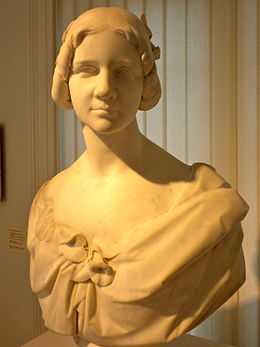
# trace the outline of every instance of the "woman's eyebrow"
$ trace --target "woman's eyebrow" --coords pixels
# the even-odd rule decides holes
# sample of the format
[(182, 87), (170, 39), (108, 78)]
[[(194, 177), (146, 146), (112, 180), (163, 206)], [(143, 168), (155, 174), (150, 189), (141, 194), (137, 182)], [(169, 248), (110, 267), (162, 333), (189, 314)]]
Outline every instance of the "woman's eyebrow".
[(132, 66), (133, 65), (133, 61), (127, 58), (120, 58), (114, 62), (112, 63), (117, 64)]
[(72, 73), (78, 73), (83, 72), (83, 71), (91, 66), (96, 68), (98, 67), (98, 63), (96, 61), (92, 60), (81, 60), (83, 61), (79, 61), (73, 62), (72, 67)]
[[(89, 64), (98, 65), (99, 63), (98, 61), (91, 59), (83, 59), (85, 60), (81, 60), (73, 62), (73, 66), (83, 66)], [(111, 65), (118, 64), (125, 64), (130, 66), (134, 64), (133, 63), (131, 59), (125, 58), (118, 58), (110, 63)]]
[(97, 65), (97, 62), (93, 60), (83, 60), (79, 61), (73, 62), (73, 69), (76, 68), (84, 67), (85, 66), (90, 64), (95, 65)]

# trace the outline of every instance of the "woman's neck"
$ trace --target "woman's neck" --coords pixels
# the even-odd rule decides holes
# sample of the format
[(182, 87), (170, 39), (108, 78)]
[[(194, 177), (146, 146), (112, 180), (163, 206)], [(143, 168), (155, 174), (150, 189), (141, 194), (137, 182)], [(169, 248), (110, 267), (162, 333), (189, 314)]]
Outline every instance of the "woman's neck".
[(121, 174), (129, 172), (129, 169), (139, 172), (142, 170), (143, 152), (146, 139), (139, 130), (136, 120), (122, 130), (111, 134), (97, 134), (92, 129), (87, 126), (84, 126), (83, 133), (85, 143), (87, 150), (84, 155), (86, 159), (88, 174), (94, 177), (99, 178)]

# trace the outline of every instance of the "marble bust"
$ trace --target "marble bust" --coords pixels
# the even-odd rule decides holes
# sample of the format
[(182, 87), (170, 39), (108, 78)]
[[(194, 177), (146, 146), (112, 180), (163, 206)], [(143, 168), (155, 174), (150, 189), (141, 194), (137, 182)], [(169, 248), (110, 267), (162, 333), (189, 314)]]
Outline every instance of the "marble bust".
[(144, 16), (138, 17), (124, 9), (113, 7), (100, 7), (86, 12), (70, 23), (63, 35), (61, 48), (58, 55), (53, 79), (52, 96), (56, 104), (64, 108), (73, 108), (82, 125), (82, 131), (87, 149), (73, 164), (42, 185), (34, 198), (29, 216), (28, 247), (31, 257), (30, 270), (31, 288), (38, 297), (46, 327), (59, 334), (74, 336), (78, 345), (87, 346), (88, 342), (103, 346), (118, 346), (161, 345), (171, 342), (199, 324), (225, 302), (245, 281), (245, 267), (242, 246), (243, 233), (241, 222), (248, 212), (249, 206), (234, 188), (210, 165), (200, 162), (187, 165), (152, 142), (139, 131), (136, 116), (138, 110), (150, 110), (160, 100), (161, 90), (155, 62), (160, 56), (160, 49), (151, 43), (152, 35)]

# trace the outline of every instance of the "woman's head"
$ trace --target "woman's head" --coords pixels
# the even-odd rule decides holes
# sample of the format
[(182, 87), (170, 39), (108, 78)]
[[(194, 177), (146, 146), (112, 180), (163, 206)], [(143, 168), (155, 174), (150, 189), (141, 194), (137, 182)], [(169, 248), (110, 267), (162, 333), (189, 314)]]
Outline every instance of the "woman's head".
[(156, 105), (160, 98), (161, 92), (160, 82), (157, 74), (155, 62), (160, 56), (160, 52), (159, 47), (154, 47), (150, 40), (152, 35), (148, 27), (144, 16), (141, 16), (141, 20), (136, 16), (127, 10), (117, 7), (98, 7), (83, 13), (75, 20), (70, 23), (63, 35), (62, 40), (62, 44), (56, 62), (56, 66), (53, 79), (52, 92), (52, 96), (55, 102), (60, 106), (64, 108), (72, 108), (69, 86), (69, 81), (72, 74), (72, 67), (76, 51), (86, 37), (107, 31), (116, 33), (131, 43), (135, 48), (139, 56), (143, 71), (143, 76), (142, 93), (139, 108), (141, 110), (146, 110), (150, 109)]

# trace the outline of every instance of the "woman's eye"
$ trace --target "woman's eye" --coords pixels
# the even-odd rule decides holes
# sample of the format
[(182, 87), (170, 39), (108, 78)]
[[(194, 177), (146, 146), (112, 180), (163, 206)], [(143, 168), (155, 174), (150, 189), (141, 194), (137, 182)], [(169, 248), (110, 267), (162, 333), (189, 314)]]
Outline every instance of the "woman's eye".
[(99, 72), (98, 71), (97, 67), (93, 66), (85, 66), (81, 68), (78, 72), (83, 75), (95, 75)]
[(116, 70), (116, 74), (119, 75), (124, 75), (129, 73), (129, 68), (127, 67), (121, 67), (117, 69)]
[(123, 66), (119, 68), (115, 71), (119, 73), (124, 73), (125, 71), (125, 73), (129, 72), (129, 68), (127, 67)]

